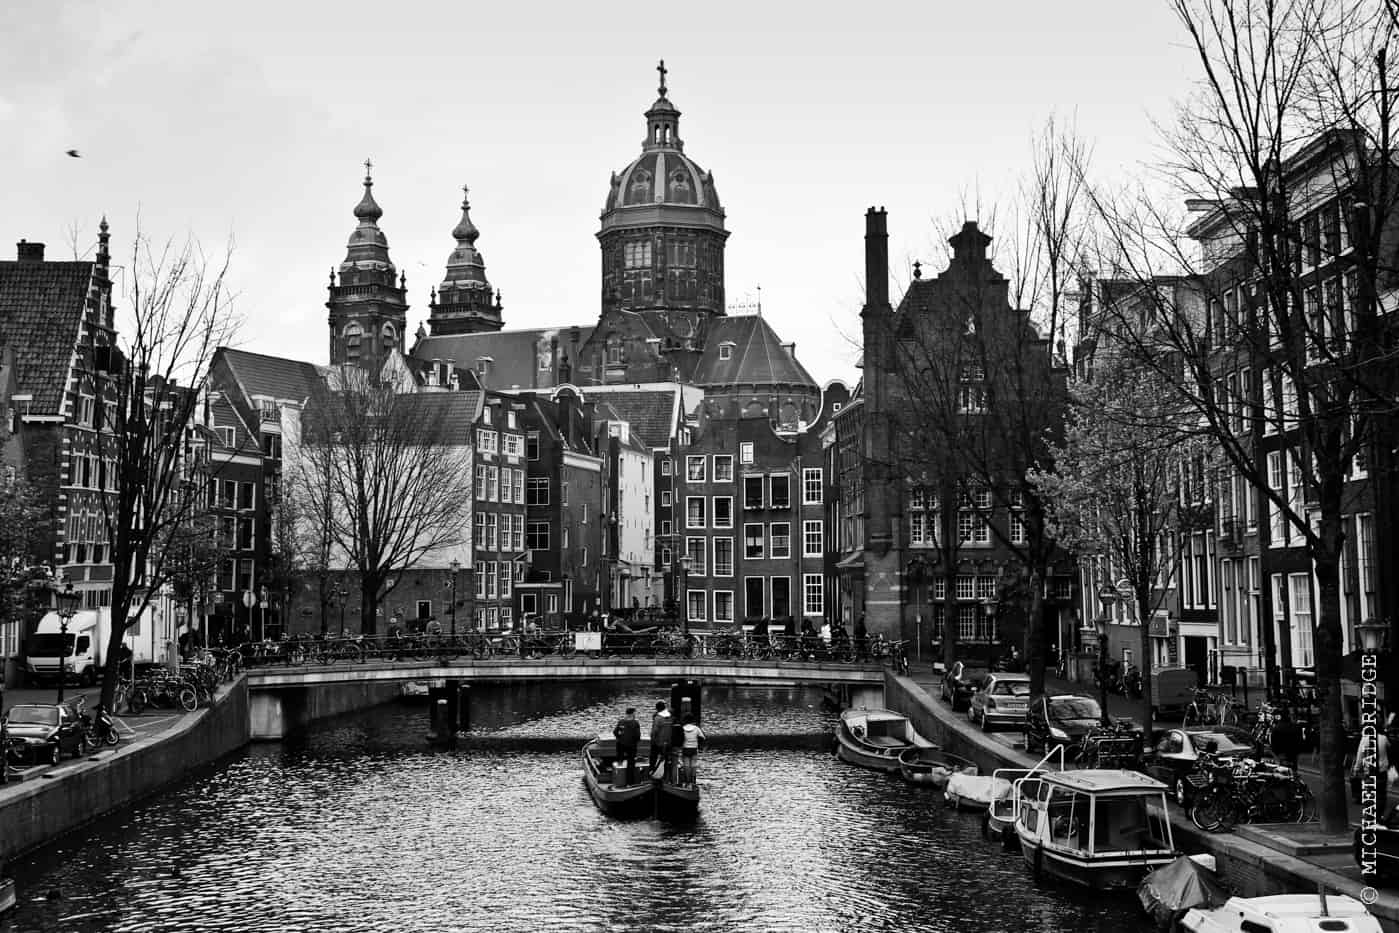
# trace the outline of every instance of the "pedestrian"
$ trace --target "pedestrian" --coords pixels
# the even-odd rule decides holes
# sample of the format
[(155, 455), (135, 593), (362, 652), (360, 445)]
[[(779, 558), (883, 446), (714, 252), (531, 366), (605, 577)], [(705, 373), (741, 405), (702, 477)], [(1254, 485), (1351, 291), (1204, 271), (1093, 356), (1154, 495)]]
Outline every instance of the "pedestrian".
[(857, 618), (854, 627), (854, 648), (857, 661), (864, 661), (868, 659), (868, 633), (865, 622), (865, 616), (862, 612)]
[(1301, 726), (1293, 718), (1289, 710), (1284, 707), (1280, 713), (1279, 720), (1272, 728), (1268, 743), (1277, 757), (1295, 772), (1298, 767), (1298, 760), (1302, 745), (1303, 738)]
[(614, 728), (613, 733), (616, 744), (616, 766), (626, 762), (626, 785), (629, 786), (634, 783), (635, 762), (640, 738), (640, 725), (636, 718), (636, 708), (628, 707), (623, 718), (619, 720)]
[(1368, 777), (1373, 779), (1377, 795), (1376, 800), (1375, 815), (1378, 816), (1386, 812), (1390, 768), (1389, 753), (1389, 741), (1384, 731), (1377, 731), (1373, 738), (1363, 732), (1355, 755), (1351, 776), (1362, 783)]
[(650, 744), (649, 770), (654, 778), (658, 761), (664, 766), (668, 761), (673, 735), (673, 720), (664, 701), (657, 701), (651, 727)]
[(682, 752), (683, 759), (682, 778), (683, 783), (694, 784), (696, 780), (696, 770), (697, 756), (700, 745), (706, 737), (692, 715), (685, 718), (683, 729)]

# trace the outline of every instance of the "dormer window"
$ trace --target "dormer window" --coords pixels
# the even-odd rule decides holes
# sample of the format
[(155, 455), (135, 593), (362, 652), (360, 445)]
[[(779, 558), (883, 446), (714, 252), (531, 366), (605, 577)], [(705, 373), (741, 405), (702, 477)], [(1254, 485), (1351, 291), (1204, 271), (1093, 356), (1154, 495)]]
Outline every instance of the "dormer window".
[(609, 366), (620, 366), (623, 364), (622, 353), (622, 343), (621, 339), (618, 335), (612, 334), (607, 337), (606, 346), (606, 361)]
[(733, 350), (736, 345), (732, 342), (726, 341), (719, 344), (718, 352), (720, 361), (731, 359)]

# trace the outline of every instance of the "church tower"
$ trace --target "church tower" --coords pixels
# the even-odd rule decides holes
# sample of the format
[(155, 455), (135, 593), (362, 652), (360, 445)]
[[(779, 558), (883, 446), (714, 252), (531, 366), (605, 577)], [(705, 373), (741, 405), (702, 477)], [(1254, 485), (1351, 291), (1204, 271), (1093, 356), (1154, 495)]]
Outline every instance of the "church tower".
[(359, 223), (347, 243), (347, 254), (338, 271), (331, 271), (328, 299), (331, 365), (358, 365), (376, 373), (391, 353), (404, 351), (407, 304), (405, 277), (397, 272), (389, 256), (387, 239), (377, 224), (383, 212), (372, 195), (372, 163), (367, 161), (363, 195), (353, 212)]
[(602, 256), (602, 298), (605, 305), (614, 301), (627, 310), (699, 312), (694, 317), (722, 316), (725, 312), (724, 279), (725, 213), (720, 204), (712, 176), (686, 156), (679, 132), (680, 111), (667, 98), (666, 71), (663, 60), (657, 68), (660, 74), (659, 97), (645, 114), (647, 127), (642, 154), (618, 174), (613, 173), (598, 235)]
[(429, 322), (432, 337), (498, 331), (503, 327), (500, 293), (496, 292), (493, 299), (491, 286), (486, 278), (483, 258), (474, 246), (480, 232), (470, 219), (467, 188), (463, 187), (462, 217), (452, 232), (457, 245), (448, 258), (444, 280), (431, 296)]

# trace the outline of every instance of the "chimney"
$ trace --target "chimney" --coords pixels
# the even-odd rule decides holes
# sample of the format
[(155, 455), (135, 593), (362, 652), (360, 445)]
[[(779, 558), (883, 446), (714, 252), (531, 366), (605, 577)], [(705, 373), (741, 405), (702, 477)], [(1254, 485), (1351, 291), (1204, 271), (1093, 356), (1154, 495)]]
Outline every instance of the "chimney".
[(782, 345), (792, 359), (795, 360), (795, 342), (782, 344)]
[(877, 210), (871, 206), (866, 214), (865, 258), (866, 308), (883, 309), (889, 305), (888, 279), (889, 275), (888, 256), (887, 214), (883, 207)]
[(45, 245), (40, 242), (29, 242), (23, 239), (17, 243), (17, 258), (19, 262), (44, 262)]
[(441, 385), (441, 369), (442, 363), (441, 359), (435, 358), (431, 360), (432, 365), (428, 375), (428, 386), (434, 386)]
[(443, 385), (456, 389), (458, 385), (457, 374), (455, 364), (455, 359), (449, 358), (444, 360), (443, 379)]

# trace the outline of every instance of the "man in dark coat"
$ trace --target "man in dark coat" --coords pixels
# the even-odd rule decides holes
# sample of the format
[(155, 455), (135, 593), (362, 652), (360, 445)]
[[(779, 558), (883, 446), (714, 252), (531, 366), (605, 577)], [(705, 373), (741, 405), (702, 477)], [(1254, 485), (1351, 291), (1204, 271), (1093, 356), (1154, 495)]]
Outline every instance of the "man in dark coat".
[(1295, 771), (1298, 765), (1298, 760), (1302, 745), (1303, 737), (1301, 726), (1292, 718), (1289, 710), (1285, 708), (1281, 711), (1279, 720), (1272, 728), (1269, 740), (1270, 747), (1279, 760)]
[(668, 710), (665, 701), (657, 701), (651, 727), (650, 743), (649, 772), (654, 773), (658, 762), (666, 762), (672, 743), (674, 722)]
[(865, 623), (865, 617), (863, 613), (857, 617), (854, 628), (854, 647), (856, 659), (860, 661), (868, 660), (869, 653), (868, 640), (868, 633)]
[(635, 761), (640, 738), (640, 725), (636, 718), (636, 708), (628, 707), (623, 718), (618, 721), (612, 732), (616, 741), (616, 759), (618, 763), (626, 761), (626, 783), (629, 787), (635, 780)]

